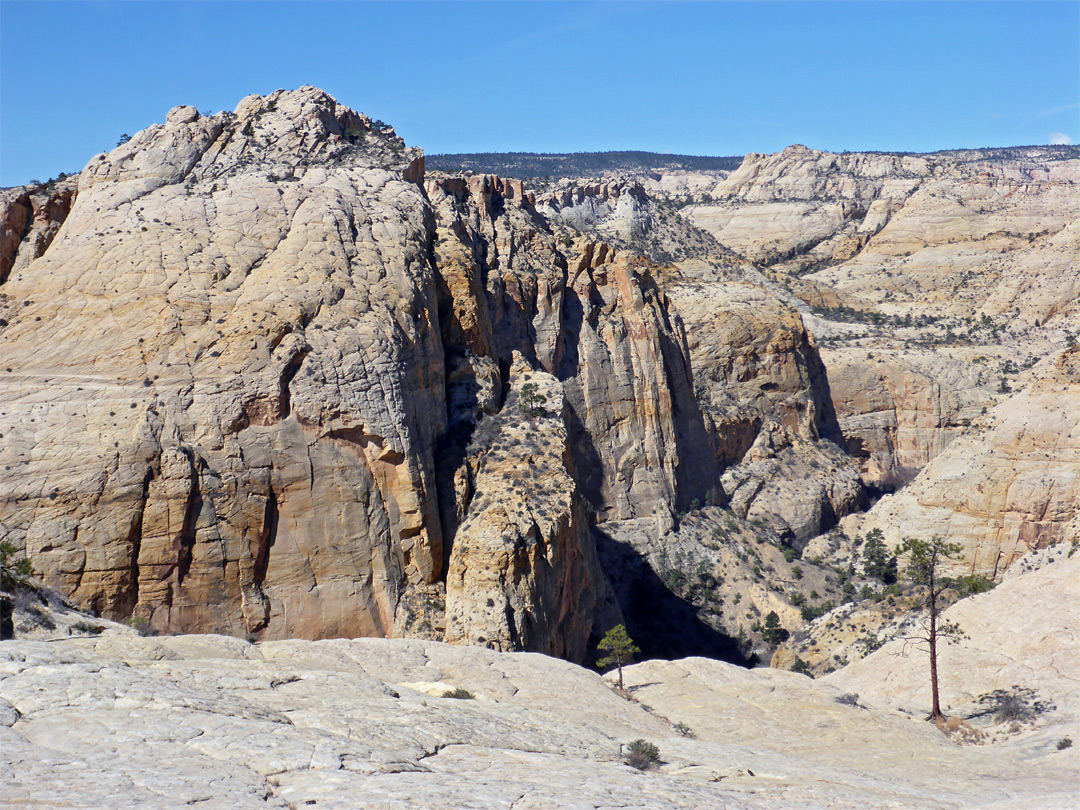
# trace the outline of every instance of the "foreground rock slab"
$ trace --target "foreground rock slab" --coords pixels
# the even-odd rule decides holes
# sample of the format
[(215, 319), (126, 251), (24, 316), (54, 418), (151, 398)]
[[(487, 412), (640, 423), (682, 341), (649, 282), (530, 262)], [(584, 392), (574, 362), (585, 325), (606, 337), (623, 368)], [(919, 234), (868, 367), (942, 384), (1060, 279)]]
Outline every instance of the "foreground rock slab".
[[(849, 808), (1071, 807), (1075, 762), (1059, 754), (1007, 754), (995, 749), (959, 747), (926, 724), (895, 713), (841, 705), (835, 689), (785, 671), (750, 671), (706, 659), (644, 663), (627, 669), (628, 700), (593, 672), (539, 654), (508, 654), (417, 640), (276, 641), (255, 645), (224, 636), (137, 637), (108, 629), (97, 639), (6, 642), (0, 650), (0, 806), (25, 808), (248, 807), (379, 808)], [(643, 773), (622, 763), (622, 747), (639, 737), (659, 746), (662, 764)], [(472, 692), (473, 700), (438, 696), (454, 687)], [(696, 738), (679, 734), (679, 723), (693, 728)]]

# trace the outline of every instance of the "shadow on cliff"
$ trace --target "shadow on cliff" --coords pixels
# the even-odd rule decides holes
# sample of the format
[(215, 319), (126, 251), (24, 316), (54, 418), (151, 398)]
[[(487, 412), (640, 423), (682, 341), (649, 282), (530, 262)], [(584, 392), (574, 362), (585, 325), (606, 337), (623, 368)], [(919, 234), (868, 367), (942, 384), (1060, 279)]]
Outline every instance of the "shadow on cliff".
[(695, 656), (717, 659), (748, 668), (755, 662), (741, 651), (735, 639), (718, 631), (700, 619), (694, 606), (670, 590), (643, 556), (630, 545), (613, 539), (599, 526), (592, 529), (601, 566), (611, 585), (624, 618), (629, 635), (641, 649), (639, 660), (657, 659), (672, 660)]

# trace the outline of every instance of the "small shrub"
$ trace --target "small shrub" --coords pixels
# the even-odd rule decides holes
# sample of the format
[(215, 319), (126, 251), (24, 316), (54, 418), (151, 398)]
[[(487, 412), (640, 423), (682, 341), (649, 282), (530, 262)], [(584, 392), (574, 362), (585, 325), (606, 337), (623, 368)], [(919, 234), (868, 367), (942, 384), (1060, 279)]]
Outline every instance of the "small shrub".
[(0, 590), (11, 591), (18, 585), (25, 584), (27, 580), (36, 574), (28, 558), (11, 559), (17, 552), (16, 548), (8, 542), (0, 542)]
[(683, 722), (674, 723), (673, 729), (679, 734), (684, 737), (694, 739), (696, 735), (692, 728)]
[(1009, 722), (1017, 722), (1026, 721), (1034, 717), (1034, 712), (1020, 696), (1013, 694), (1003, 696), (994, 716), (995, 722), (1001, 724)]
[(643, 771), (656, 766), (660, 761), (660, 753), (657, 746), (642, 739), (637, 739), (630, 743), (624, 756), (626, 764)]
[(790, 632), (781, 626), (778, 614), (774, 611), (770, 611), (765, 618), (764, 628), (760, 631), (765, 642), (775, 646), (787, 640)]
[(77, 632), (84, 633), (88, 635), (100, 635), (104, 630), (104, 626), (93, 624), (82, 620), (72, 625), (72, 631)]
[(824, 615), (836, 607), (835, 603), (831, 601), (827, 601), (815, 606), (804, 606), (801, 611), (804, 621), (810, 622)]
[(157, 631), (151, 627), (148, 619), (143, 616), (133, 616), (125, 623), (130, 627), (138, 632), (142, 636), (153, 636), (157, 635)]
[(55, 622), (37, 606), (33, 604), (26, 604), (23, 608), (27, 618), (20, 628), (25, 631), (35, 628), (40, 628), (51, 631), (57, 628)]
[(809, 677), (813, 677), (811, 669), (808, 663), (804, 660), (798, 657), (796, 657), (795, 663), (791, 666), (791, 671), (796, 673), (805, 675)]
[(991, 716), (996, 724), (1006, 724), (1027, 722), (1056, 708), (1053, 702), (1041, 698), (1035, 689), (1015, 685), (1008, 689), (998, 689), (979, 697), (977, 702), (983, 709), (972, 716)]
[(984, 575), (978, 574), (969, 574), (949, 581), (949, 585), (957, 590), (959, 595), (962, 597), (983, 593), (991, 590), (998, 584)]
[(860, 707), (859, 700), (859, 695), (856, 693), (846, 693), (834, 698), (836, 703), (858, 708)]
[(1070, 737), (1064, 737), (1058, 742), (1056, 747), (1059, 751), (1068, 749), (1073, 746), (1073, 742)]
[(457, 686), (456, 688), (444, 691), (441, 696), (442, 698), (459, 699), (474, 699), (475, 695), (468, 690)]

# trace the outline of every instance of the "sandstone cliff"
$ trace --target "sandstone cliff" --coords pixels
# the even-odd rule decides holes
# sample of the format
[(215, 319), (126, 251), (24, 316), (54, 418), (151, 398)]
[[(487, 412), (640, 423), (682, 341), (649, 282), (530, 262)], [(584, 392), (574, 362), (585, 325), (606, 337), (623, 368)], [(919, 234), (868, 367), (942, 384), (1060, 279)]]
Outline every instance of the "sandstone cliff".
[(906, 483), (960, 433), (960, 426), (997, 401), (1001, 378), (1063, 346), (1080, 330), (1077, 278), (1080, 160), (1075, 147), (1024, 148), (920, 155), (832, 154), (795, 146), (773, 155), (748, 155), (741, 167), (703, 192), (681, 213), (724, 245), (759, 263), (818, 314), (807, 319), (820, 344), (841, 426), (853, 452), (862, 457), (864, 481), (887, 490)]
[[(798, 310), (799, 300), (679, 213), (672, 201), (703, 185), (704, 176), (662, 176), (660, 182), (651, 177), (560, 182), (537, 198), (537, 204), (552, 220), (644, 253), (653, 261), (668, 264), (659, 272), (659, 282), (685, 321), (697, 401), (701, 406), (713, 454), (722, 468), (733, 466), (713, 495), (731, 494), (741, 516), (769, 521), (772, 528), (802, 541), (834, 526), (837, 518), (863, 506), (866, 501), (857, 466), (835, 446), (843, 441), (818, 348)], [(755, 440), (776, 450), (746, 456)], [(810, 487), (784, 485), (808, 478), (815, 483)]]
[(0, 191), (0, 285), (4, 282), (13, 269), (21, 269), (43, 254), (56, 236), (72, 207), (77, 189), (78, 178), (61, 175), (60, 179), (44, 185), (22, 187)]
[[(423, 158), (393, 133), (313, 88), (242, 99), (235, 112), (206, 117), (187, 106), (86, 166), (62, 230), (63, 205), (33, 201), (37, 226), (18, 221), (25, 194), (8, 204), (15, 249), (4, 243), (13, 268), (0, 290), (0, 345), (7, 360), (0, 381), (0, 537), (28, 555), (50, 585), (106, 617), (140, 616), (159, 630), (312, 637), (440, 633), (444, 599), (451, 607), (451, 631), (473, 640), (581, 656), (603, 587), (587, 527), (594, 511), (612, 517), (669, 514), (715, 486), (716, 470), (696, 403), (682, 323), (652, 278), (650, 264), (588, 239), (560, 245), (519, 184), (491, 178), (424, 180)], [(505, 496), (474, 438), (500, 420), (509, 393), (528, 368), (552, 386), (551, 442), (536, 459), (548, 472), (554, 503), (531, 500), (551, 518), (539, 528), (546, 554), (524, 572), (511, 557), (481, 561), (494, 581), (519, 583), (502, 595), (514, 603), (516, 640), (504, 632), (507, 616), (485, 614), (472, 581), (449, 571), (478, 573), (477, 542), (491, 516), (471, 501), (473, 491)], [(521, 539), (536, 536), (523, 522)]]
[(441, 536), (434, 506), (433, 448), (442, 426), (442, 364), (434, 287), (425, 254), (426, 208), (415, 181), (419, 157), (401, 150), (400, 141), (313, 88), (243, 100), (235, 113), (206, 118), (186, 107), (86, 167), (66, 226), (44, 256), (12, 274), (2, 289), (7, 325), (0, 334), (8, 361), (4, 374), (3, 533), (31, 557), (50, 583), (107, 616), (143, 615), (162, 630), (212, 629), (305, 635), (387, 633), (401, 587), (435, 578), (442, 564)]

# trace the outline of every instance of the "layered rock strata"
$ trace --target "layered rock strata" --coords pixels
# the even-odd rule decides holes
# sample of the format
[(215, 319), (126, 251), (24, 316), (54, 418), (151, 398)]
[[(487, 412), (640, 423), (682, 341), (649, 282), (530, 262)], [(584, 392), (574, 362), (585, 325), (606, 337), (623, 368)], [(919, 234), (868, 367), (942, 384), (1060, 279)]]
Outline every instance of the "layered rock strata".
[(905, 484), (972, 421), (1008, 389), (1000, 380), (1069, 343), (1080, 329), (1077, 278), (1080, 160), (1076, 147), (1037, 147), (918, 155), (834, 154), (793, 146), (773, 155), (748, 155), (742, 166), (681, 212), (723, 244), (758, 263), (823, 316), (810, 322), (824, 349), (835, 406), (852, 451), (863, 459), (863, 475), (869, 485), (886, 490)]
[(906, 536), (928, 537), (937, 533), (964, 547), (958, 569), (996, 577), (1023, 555), (1035, 549), (1080, 538), (1080, 348), (1073, 348), (1048, 359), (1033, 370), (1036, 379), (1023, 391), (1009, 398), (990, 413), (990, 426), (956, 439), (902, 491), (880, 502), (864, 516), (852, 516), (848, 534), (879, 528), (890, 548)]

